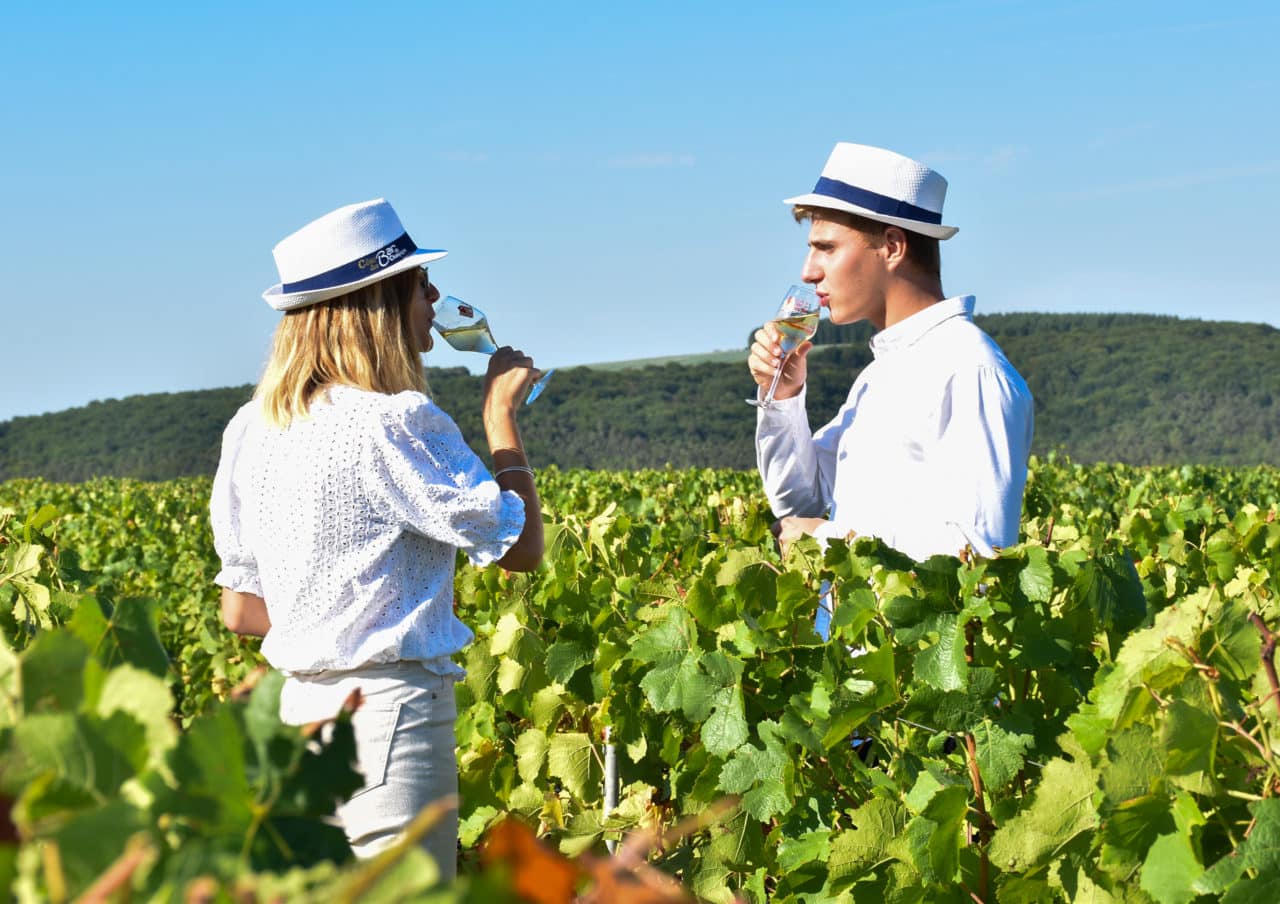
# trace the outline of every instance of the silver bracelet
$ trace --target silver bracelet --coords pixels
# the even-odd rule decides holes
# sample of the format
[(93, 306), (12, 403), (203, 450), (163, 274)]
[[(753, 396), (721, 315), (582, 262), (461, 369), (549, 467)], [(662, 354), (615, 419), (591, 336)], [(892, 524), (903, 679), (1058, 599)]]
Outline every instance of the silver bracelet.
[(515, 465), (502, 468), (496, 471), (494, 475), (495, 478), (509, 472), (523, 472), (529, 474), (531, 478), (535, 476), (532, 468), (526, 465)]

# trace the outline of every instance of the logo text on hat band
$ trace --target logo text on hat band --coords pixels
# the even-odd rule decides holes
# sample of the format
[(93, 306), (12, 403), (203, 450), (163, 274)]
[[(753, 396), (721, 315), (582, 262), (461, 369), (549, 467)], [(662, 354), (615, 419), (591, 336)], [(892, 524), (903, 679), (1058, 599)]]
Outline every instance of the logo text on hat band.
[(403, 257), (410, 250), (400, 247), (396, 241), (378, 250), (375, 254), (357, 261), (358, 267), (362, 270), (375, 272), (388, 266)]
[(285, 294), (323, 290), (348, 284), (365, 279), (390, 266), (406, 256), (420, 251), (408, 235), (404, 233), (381, 248), (356, 260), (303, 280), (282, 284), (281, 292)]

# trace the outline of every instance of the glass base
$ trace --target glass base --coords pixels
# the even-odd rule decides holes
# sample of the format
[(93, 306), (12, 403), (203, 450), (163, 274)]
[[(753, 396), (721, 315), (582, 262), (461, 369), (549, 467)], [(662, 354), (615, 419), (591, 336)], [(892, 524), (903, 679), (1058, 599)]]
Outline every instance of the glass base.
[(532, 404), (542, 393), (555, 370), (551, 370), (545, 371), (539, 379), (531, 385), (530, 389), (525, 401), (526, 406)]

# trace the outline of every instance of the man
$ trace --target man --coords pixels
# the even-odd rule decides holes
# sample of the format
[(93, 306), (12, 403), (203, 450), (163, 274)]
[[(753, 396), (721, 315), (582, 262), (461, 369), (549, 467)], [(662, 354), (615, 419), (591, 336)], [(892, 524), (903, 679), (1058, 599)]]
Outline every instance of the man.
[[(759, 409), (756, 439), (758, 465), (772, 509), (780, 518), (774, 530), (783, 545), (805, 534), (821, 538), (873, 535), (919, 561), (933, 554), (959, 554), (967, 547), (984, 556), (1016, 541), (1033, 426), (1033, 402), (1026, 384), (993, 340), (972, 322), (973, 296), (943, 296), (938, 244), (958, 231), (941, 223), (947, 180), (922, 164), (887, 150), (842, 142), (835, 147), (812, 193), (789, 199), (798, 222), (809, 221), (808, 252), (802, 274), (837, 325), (868, 320), (879, 330), (870, 343), (874, 358), (856, 379), (843, 407), (832, 421), (811, 435), (805, 407), (806, 358), (813, 344), (804, 342), (788, 358), (771, 407)], [(771, 322), (756, 333), (748, 364), (757, 385), (766, 390), (782, 358), (778, 331)]]

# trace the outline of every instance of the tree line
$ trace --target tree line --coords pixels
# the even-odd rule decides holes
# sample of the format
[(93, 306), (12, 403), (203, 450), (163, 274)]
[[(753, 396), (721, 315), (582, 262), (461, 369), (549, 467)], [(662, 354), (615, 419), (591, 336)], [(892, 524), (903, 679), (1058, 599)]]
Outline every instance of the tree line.
[[(1060, 450), (1080, 462), (1113, 461), (1134, 464), (1279, 465), (1280, 330), (1261, 324), (1228, 323), (1131, 314), (1024, 314), (980, 315), (976, 321), (996, 340), (1029, 383), (1036, 401), (1036, 453)], [(745, 366), (743, 362), (658, 365), (619, 370), (560, 368), (544, 396), (520, 416), (531, 460), (538, 467), (613, 469), (753, 466), (754, 411), (743, 402), (753, 388)], [(203, 391), (141, 395), (0, 423), (0, 480), (35, 476), (75, 482), (97, 476), (125, 476), (153, 480), (212, 473), (217, 464), (222, 428), (253, 391), (248, 385)], [(840, 327), (822, 323), (810, 361), (809, 412), (814, 428), (836, 413), (855, 375), (871, 360), (868, 324)], [(481, 378), (455, 368), (427, 370), (431, 391), (476, 447), (482, 447), (480, 408)]]

